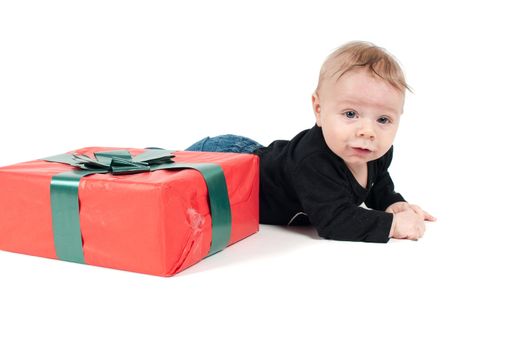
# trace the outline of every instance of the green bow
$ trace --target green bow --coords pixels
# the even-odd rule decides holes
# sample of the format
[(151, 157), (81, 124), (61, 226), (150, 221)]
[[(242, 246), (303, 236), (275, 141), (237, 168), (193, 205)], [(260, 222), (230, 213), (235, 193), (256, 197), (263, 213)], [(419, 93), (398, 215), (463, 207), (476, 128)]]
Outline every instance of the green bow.
[(147, 149), (142, 153), (136, 156), (131, 156), (127, 150), (120, 150), (94, 153), (95, 159), (83, 155), (66, 153), (46, 158), (42, 160), (68, 164), (78, 168), (68, 172), (60, 173), (52, 177), (50, 188), (51, 194), (52, 222), (56, 252), (58, 259), (85, 264), (79, 218), (78, 187), (81, 178), (86, 175), (108, 173), (121, 175), (153, 171), (164, 169), (195, 169), (201, 173), (207, 185), (210, 206), (212, 225), (212, 241), (207, 257), (227, 247), (231, 233), (231, 212), (226, 183), (223, 171), (219, 165), (211, 163), (174, 163), (173, 159), (174, 155), (170, 150)]
[(145, 172), (157, 170), (172, 166), (174, 154), (167, 150), (149, 149), (143, 153), (136, 156), (131, 156), (129, 152), (125, 150), (119, 150), (104, 152), (100, 152), (94, 153), (95, 159), (89, 157), (85, 155), (73, 154), (62, 154), (46, 158), (43, 160), (63, 163), (72, 165), (81, 169), (99, 172), (99, 171), (110, 172), (113, 174), (129, 174), (141, 172)]

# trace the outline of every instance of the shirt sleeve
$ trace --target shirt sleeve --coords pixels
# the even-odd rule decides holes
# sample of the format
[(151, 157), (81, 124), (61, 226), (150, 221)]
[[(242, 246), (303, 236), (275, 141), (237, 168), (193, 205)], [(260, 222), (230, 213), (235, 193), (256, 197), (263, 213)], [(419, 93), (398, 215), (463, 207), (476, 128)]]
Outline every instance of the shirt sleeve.
[(315, 226), (320, 237), (336, 240), (373, 242), (386, 243), (389, 239), (389, 233), (393, 219), (393, 215), (386, 212), (362, 208), (355, 204), (355, 200), (343, 169), (339, 169), (335, 163), (327, 159), (328, 155), (318, 154), (307, 158), (300, 162), (292, 173), (295, 177), (292, 182), (304, 212), (308, 215), (310, 222)]
[(388, 152), (378, 161), (378, 169), (376, 178), (369, 194), (364, 203), (370, 208), (377, 210), (383, 211), (392, 204), (398, 202), (406, 200), (399, 193), (395, 192), (393, 182), (388, 171), (390, 165), (393, 157), (393, 145)]

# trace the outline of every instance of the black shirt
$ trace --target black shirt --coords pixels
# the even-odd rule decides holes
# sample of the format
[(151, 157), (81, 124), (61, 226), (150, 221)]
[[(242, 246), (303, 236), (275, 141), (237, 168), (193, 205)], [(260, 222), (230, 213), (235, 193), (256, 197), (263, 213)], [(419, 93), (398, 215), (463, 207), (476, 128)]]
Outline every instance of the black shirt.
[[(264, 224), (286, 225), (313, 224), (322, 238), (338, 240), (378, 242), (387, 242), (394, 214), (383, 212), (389, 205), (405, 199), (394, 191), (394, 185), (388, 172), (393, 153), (393, 147), (382, 157), (368, 163), (368, 176), (367, 187), (363, 188), (356, 180), (342, 159), (330, 150), (324, 140), (321, 128), (316, 125), (312, 128), (301, 132), (290, 141), (280, 140), (274, 141), (267, 147), (257, 149), (254, 153), (260, 156), (260, 222)], [(359, 207), (364, 202), (371, 210)]]

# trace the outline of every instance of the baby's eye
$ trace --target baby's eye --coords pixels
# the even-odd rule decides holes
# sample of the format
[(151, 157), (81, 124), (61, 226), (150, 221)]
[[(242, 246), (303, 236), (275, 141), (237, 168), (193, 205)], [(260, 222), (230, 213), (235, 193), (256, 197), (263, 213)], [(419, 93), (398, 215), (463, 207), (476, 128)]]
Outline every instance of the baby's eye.
[(353, 111), (349, 111), (345, 112), (345, 115), (346, 117), (351, 119), (352, 118), (358, 117), (357, 116), (357, 112)]
[(384, 124), (388, 124), (392, 121), (388, 118), (389, 117), (383, 116), (378, 119), (378, 120), (379, 123)]

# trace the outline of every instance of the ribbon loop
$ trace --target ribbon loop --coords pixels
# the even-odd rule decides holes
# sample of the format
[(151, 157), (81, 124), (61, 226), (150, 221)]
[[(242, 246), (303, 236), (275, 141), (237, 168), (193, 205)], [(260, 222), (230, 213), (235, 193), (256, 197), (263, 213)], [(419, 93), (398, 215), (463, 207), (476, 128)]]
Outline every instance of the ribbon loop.
[(168, 150), (152, 149), (147, 149), (146, 151), (140, 154), (133, 157), (134, 161), (139, 162), (144, 162), (150, 165), (154, 164), (173, 163), (172, 157), (173, 158), (176, 156), (172, 152)]

